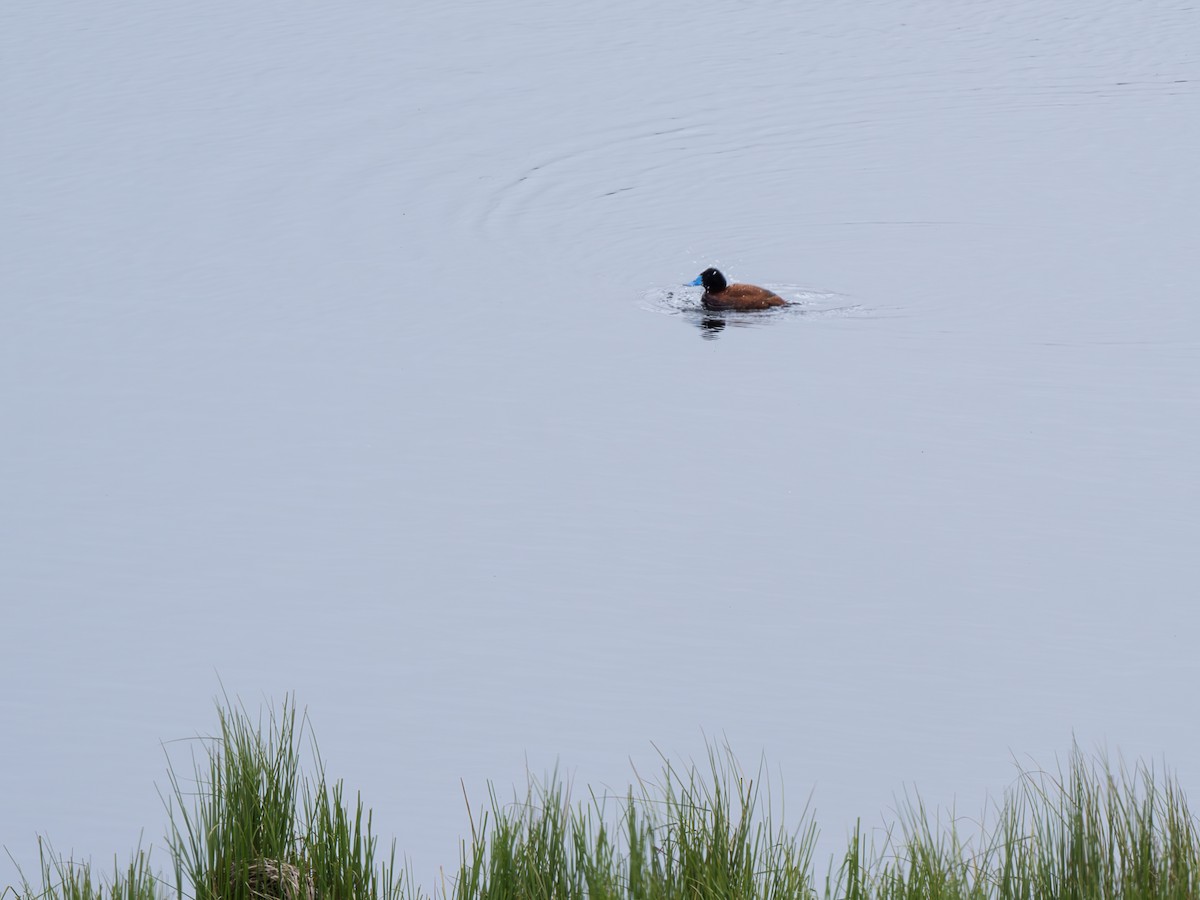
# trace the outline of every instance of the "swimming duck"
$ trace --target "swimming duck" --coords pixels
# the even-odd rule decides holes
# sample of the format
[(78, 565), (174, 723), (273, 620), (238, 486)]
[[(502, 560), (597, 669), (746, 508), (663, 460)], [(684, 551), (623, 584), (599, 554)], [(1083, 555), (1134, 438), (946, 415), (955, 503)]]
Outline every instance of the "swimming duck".
[(714, 268), (708, 268), (689, 285), (694, 286), (702, 285), (705, 289), (702, 299), (704, 307), (710, 310), (760, 310), (778, 306), (787, 305), (785, 300), (769, 290), (749, 284), (737, 284), (729, 285), (721, 272)]

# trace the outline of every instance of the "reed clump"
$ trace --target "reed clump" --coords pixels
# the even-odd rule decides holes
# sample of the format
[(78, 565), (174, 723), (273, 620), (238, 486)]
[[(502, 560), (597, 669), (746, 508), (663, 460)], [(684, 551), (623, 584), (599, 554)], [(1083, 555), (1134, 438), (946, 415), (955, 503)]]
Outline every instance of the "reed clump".
[(464, 844), (458, 876), (447, 893), (454, 900), (690, 900), (749, 898), (757, 900), (811, 900), (811, 860), (817, 832), (806, 808), (799, 829), (789, 832), (773, 825), (769, 815), (759, 815), (761, 782), (745, 777), (731, 754), (712, 752), (707, 773), (693, 767), (680, 774), (668, 762), (658, 782), (638, 781), (622, 799), (590, 794), (586, 802), (574, 807), (562, 782), (552, 776), (544, 785), (531, 780), (525, 796), (502, 805), (494, 792), (477, 831), (472, 816), (472, 841)]
[[(213, 737), (196, 739), (192, 771), (188, 777), (169, 766), (167, 791), (163, 795), (169, 822), (166, 840), (173, 879), (151, 871), (148, 852), (138, 852), (126, 868), (118, 867), (112, 877), (94, 876), (92, 867), (57, 855), (40, 843), (40, 886), (21, 875), (22, 885), (5, 889), (17, 900), (242, 900), (421, 900), (419, 891), (406, 889), (395, 860), (395, 844), (386, 857), (379, 855), (371, 814), (358, 795), (348, 800), (342, 782), (328, 781), (315, 743), (293, 701), (284, 702), (281, 711), (254, 720), (244, 708), (226, 701), (218, 707), (218, 730)], [(301, 766), (307, 749), (310, 772)]]
[(149, 852), (139, 849), (133, 853), (129, 862), (123, 866), (115, 861), (111, 873), (106, 875), (95, 869), (90, 862), (77, 862), (73, 858), (56, 853), (46, 841), (39, 838), (38, 847), (40, 887), (36, 888), (21, 872), (22, 884), (18, 887), (10, 886), (0, 892), (0, 900), (6, 900), (10, 892), (15, 900), (132, 900), (163, 900), (159, 880), (151, 867)]
[(197, 900), (400, 900), (404, 893), (395, 863), (395, 846), (386, 860), (378, 857), (371, 815), (359, 797), (347, 802), (342, 782), (328, 782), (314, 741), (308, 741), (315, 772), (305, 775), (301, 766), (305, 720), (298, 718), (295, 704), (285, 703), (281, 713), (255, 723), (243, 708), (219, 707), (219, 732), (195, 767), (194, 791), (190, 791), (173, 768), (169, 772), (171, 792), (166, 801), (170, 822), (168, 842), (174, 864), (176, 893)]
[[(1175, 778), (1142, 764), (1130, 767), (1074, 750), (1055, 772), (1024, 768), (1007, 791), (971, 820), (927, 809), (918, 797), (906, 796), (894, 821), (878, 829), (853, 828), (839, 857), (818, 872), (813, 860), (819, 831), (807, 805), (791, 828), (785, 827), (763, 769), (747, 776), (729, 751), (713, 749), (705, 766), (677, 770), (667, 761), (654, 780), (637, 779), (622, 796), (588, 791), (579, 803), (557, 774), (529, 781), (523, 793), (503, 802), (493, 789), (482, 812), (469, 811), (470, 838), (462, 842), (458, 870), (431, 891), (430, 900), (960, 900), (1116, 900), (1200, 900), (1200, 831)], [(39, 841), (39, 885), (27, 879), (0, 892), (4, 900), (102, 900), (427, 900), (405, 869), (397, 868), (394, 842), (386, 856), (379, 854), (371, 814), (357, 795), (350, 801), (341, 782), (328, 782), (315, 744), (293, 702), (258, 720), (227, 700), (218, 709), (218, 733), (200, 742), (189, 777), (169, 769), (167, 849), (172, 877), (165, 879), (151, 868), (149, 850), (105, 873), (57, 854)]]

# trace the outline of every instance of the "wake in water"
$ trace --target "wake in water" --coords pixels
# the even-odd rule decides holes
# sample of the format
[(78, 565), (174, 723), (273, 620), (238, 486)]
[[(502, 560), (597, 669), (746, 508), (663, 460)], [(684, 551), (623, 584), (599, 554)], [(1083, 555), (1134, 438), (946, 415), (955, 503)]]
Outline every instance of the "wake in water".
[(860, 304), (849, 303), (846, 297), (834, 293), (809, 290), (796, 285), (778, 284), (762, 285), (787, 300), (788, 306), (745, 312), (730, 311), (716, 312), (705, 309), (702, 304), (703, 288), (684, 286), (652, 289), (644, 295), (642, 304), (645, 309), (665, 315), (682, 316), (700, 328), (704, 337), (715, 338), (725, 327), (744, 328), (762, 326), (800, 317), (809, 318), (865, 318), (871, 315), (870, 310)]

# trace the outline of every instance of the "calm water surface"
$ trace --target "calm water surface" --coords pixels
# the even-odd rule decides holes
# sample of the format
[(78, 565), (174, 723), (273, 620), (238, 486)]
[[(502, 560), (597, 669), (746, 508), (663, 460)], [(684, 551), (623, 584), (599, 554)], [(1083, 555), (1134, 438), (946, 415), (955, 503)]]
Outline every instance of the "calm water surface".
[[(1198, 791), (1199, 381), (1200, 11), (1177, 3), (942, 4), (905, 0), (804, 8), (766, 2), (428, 4), (15, 2), (0, 13), (2, 227), (0, 325), (1, 844), (29, 865), (37, 834), (101, 860), (161, 836), (162, 741), (210, 730), (219, 681), (253, 706), (292, 691), (308, 706), (331, 771), (361, 791), (428, 887), (468, 829), (459, 778), (473, 796), (561, 764), (579, 784), (626, 785), (630, 760), (652, 769), (656, 747), (684, 761), (720, 735), (749, 763), (764, 752), (798, 806), (811, 790), (820, 823), (836, 843), (858, 816), (876, 823), (906, 786), (970, 812), (1012, 779), (1012, 755), (1051, 764), (1072, 742), (1170, 762)], [(711, 263), (798, 301), (781, 314), (707, 322), (683, 284)]]

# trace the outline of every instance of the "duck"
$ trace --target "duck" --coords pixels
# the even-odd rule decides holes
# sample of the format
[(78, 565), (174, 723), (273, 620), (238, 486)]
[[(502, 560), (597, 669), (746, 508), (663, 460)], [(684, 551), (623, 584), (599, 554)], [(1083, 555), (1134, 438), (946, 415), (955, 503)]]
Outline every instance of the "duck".
[(710, 267), (702, 272), (689, 286), (703, 286), (705, 290), (702, 299), (705, 309), (720, 311), (760, 310), (780, 306), (787, 305), (787, 301), (767, 289), (753, 285), (740, 283), (730, 285), (723, 274), (715, 268)]

